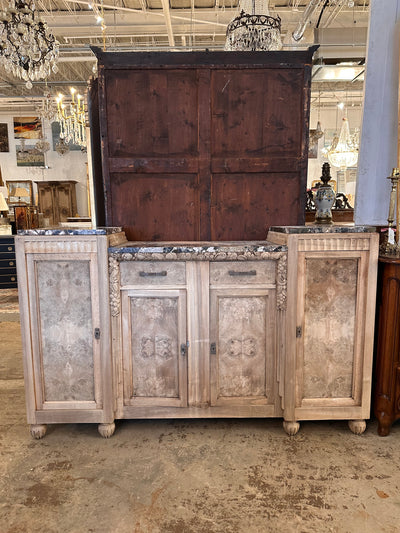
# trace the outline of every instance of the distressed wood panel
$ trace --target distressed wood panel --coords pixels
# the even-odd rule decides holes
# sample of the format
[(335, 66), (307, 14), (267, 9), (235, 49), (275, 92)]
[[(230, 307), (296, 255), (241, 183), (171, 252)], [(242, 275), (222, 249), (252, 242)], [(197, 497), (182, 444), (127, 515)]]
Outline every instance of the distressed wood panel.
[(212, 240), (260, 240), (265, 239), (270, 225), (295, 225), (302, 224), (304, 215), (299, 212), (299, 198), (303, 196), (302, 185), (298, 173), (291, 172), (273, 173), (263, 173), (213, 174), (211, 198), (212, 198), (211, 236)]
[(304, 346), (303, 375), (303, 398), (351, 398), (353, 394), (353, 369), (355, 350), (355, 323), (357, 299), (358, 259), (327, 259), (305, 258)]
[(179, 241), (186, 240), (190, 241), (198, 240), (200, 213), (198, 188), (197, 184), (198, 180), (196, 175), (184, 174), (139, 174), (121, 173), (112, 175), (111, 190), (112, 202), (115, 209), (113, 215), (113, 224), (123, 226), (128, 240), (145, 241), (164, 241), (172, 240)]
[(120, 272), (121, 286), (133, 285), (146, 286), (179, 285), (185, 285), (186, 281), (186, 266), (184, 262), (179, 262), (157, 261), (153, 262), (147, 261), (134, 262), (128, 261), (122, 261), (120, 264)]
[[(305, 192), (307, 167), (309, 100), (313, 49), (302, 51), (268, 54), (242, 53), (140, 54), (118, 54), (97, 52), (99, 59), (99, 108), (102, 148), (106, 220), (108, 225), (123, 224), (129, 240), (228, 240), (232, 238), (242, 240), (265, 239), (268, 226), (284, 224), (298, 225), (304, 223)], [(216, 181), (226, 182), (226, 194), (222, 197), (220, 190), (212, 185)], [(245, 179), (247, 190), (238, 186)], [(264, 183), (257, 176), (263, 175)]]
[(149, 70), (134, 70), (114, 71), (107, 75), (107, 120), (109, 153), (111, 157), (130, 157), (132, 153), (136, 156), (153, 157), (167, 155), (172, 158), (176, 155), (197, 153), (198, 131), (198, 121), (197, 110), (198, 104), (196, 70), (178, 70), (162, 71), (157, 69)]
[(226, 156), (245, 157), (250, 170), (252, 158), (258, 156), (295, 156), (301, 153), (302, 116), (303, 110), (303, 89), (304, 79), (303, 70), (281, 69), (259, 70), (245, 69), (239, 72), (235, 70), (214, 71), (211, 78), (212, 108), (212, 156)]
[(37, 261), (36, 266), (40, 332), (40, 344), (43, 378), (44, 401), (95, 401), (94, 378), (93, 343), (90, 261)]
[(270, 261), (266, 261), (226, 262), (210, 263), (210, 283), (213, 285), (239, 285), (270, 284), (276, 285), (276, 261)]

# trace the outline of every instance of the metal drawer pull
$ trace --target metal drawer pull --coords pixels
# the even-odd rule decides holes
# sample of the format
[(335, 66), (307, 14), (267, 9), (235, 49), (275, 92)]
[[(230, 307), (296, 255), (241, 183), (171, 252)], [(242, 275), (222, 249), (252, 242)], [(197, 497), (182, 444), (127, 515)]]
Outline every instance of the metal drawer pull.
[(230, 270), (228, 272), (230, 276), (256, 276), (257, 274), (258, 273), (254, 270), (246, 271), (234, 271)]
[(14, 266), (14, 262), (13, 261), (9, 261), (9, 266)]
[(11, 278), (12, 283), (13, 282), (17, 280), (16, 279), (13, 275)]
[(8, 251), (12, 251), (13, 250), (12, 246), (8, 246)]
[(154, 272), (150, 272), (140, 271), (139, 274), (140, 277), (163, 277), (167, 276), (167, 271)]

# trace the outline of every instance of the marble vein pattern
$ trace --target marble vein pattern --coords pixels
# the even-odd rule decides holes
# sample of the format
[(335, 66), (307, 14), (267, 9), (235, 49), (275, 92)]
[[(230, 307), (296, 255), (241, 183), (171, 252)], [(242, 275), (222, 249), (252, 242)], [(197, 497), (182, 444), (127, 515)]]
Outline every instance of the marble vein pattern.
[(41, 352), (44, 380), (44, 401), (94, 401), (93, 350), (91, 296), (89, 261), (73, 261), (38, 261), (36, 265), (39, 300), (40, 323), (42, 343)]
[(276, 261), (277, 305), (277, 310), (285, 310), (287, 301), (287, 246), (274, 244), (267, 241), (262, 242), (206, 244), (202, 245), (144, 245), (140, 243), (130, 243), (108, 248), (109, 254), (110, 298), (112, 316), (117, 316), (120, 312), (120, 270), (119, 263), (125, 261), (233, 261), (272, 260)]
[(358, 226), (354, 226), (348, 225), (349, 226), (331, 225), (309, 225), (307, 226), (282, 226), (270, 227), (269, 230), (271, 231), (288, 234), (309, 234), (338, 233), (376, 233), (376, 227), (363, 225)]
[(358, 259), (316, 259), (308, 258), (306, 262), (304, 349), (304, 398), (352, 398), (353, 369), (357, 288)]
[(25, 236), (52, 236), (75, 235), (109, 235), (123, 231), (121, 227), (108, 227), (92, 229), (86, 228), (64, 228), (42, 228), (22, 230), (18, 230), (18, 235)]

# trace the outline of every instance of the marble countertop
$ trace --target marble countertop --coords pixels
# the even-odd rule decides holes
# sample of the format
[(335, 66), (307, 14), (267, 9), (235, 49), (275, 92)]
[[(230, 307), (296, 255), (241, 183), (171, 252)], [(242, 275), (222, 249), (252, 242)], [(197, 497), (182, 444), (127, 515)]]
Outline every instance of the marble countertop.
[(226, 242), (177, 242), (159, 243), (133, 242), (128, 241), (118, 246), (109, 248), (109, 254), (113, 257), (120, 260), (143, 260), (147, 259), (172, 260), (246, 260), (266, 258), (271, 253), (287, 253), (287, 246), (274, 244), (267, 241), (248, 241)]
[(123, 228), (119, 227), (101, 227), (93, 229), (86, 228), (60, 227), (54, 228), (42, 228), (22, 230), (18, 230), (18, 235), (23, 236), (49, 236), (72, 235), (108, 235), (121, 232)]
[(269, 228), (269, 231), (288, 234), (309, 234), (332, 233), (376, 233), (376, 227), (372, 226), (361, 225), (357, 226), (351, 225), (334, 225), (317, 225), (295, 226), (274, 226)]

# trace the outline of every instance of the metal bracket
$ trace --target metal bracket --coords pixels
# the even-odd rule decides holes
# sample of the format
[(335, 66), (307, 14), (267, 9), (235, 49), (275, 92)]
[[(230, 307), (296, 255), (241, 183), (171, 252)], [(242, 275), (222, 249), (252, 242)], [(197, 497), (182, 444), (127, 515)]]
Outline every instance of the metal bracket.
[(100, 340), (100, 328), (95, 328), (94, 333), (94, 338), (98, 340), (99, 338)]
[(297, 326), (296, 329), (296, 338), (301, 338), (302, 336), (302, 326)]
[(216, 343), (214, 342), (210, 344), (210, 355), (216, 355)]
[(180, 350), (181, 356), (187, 356), (188, 353), (189, 341), (186, 341), (186, 343), (182, 343), (180, 347)]

